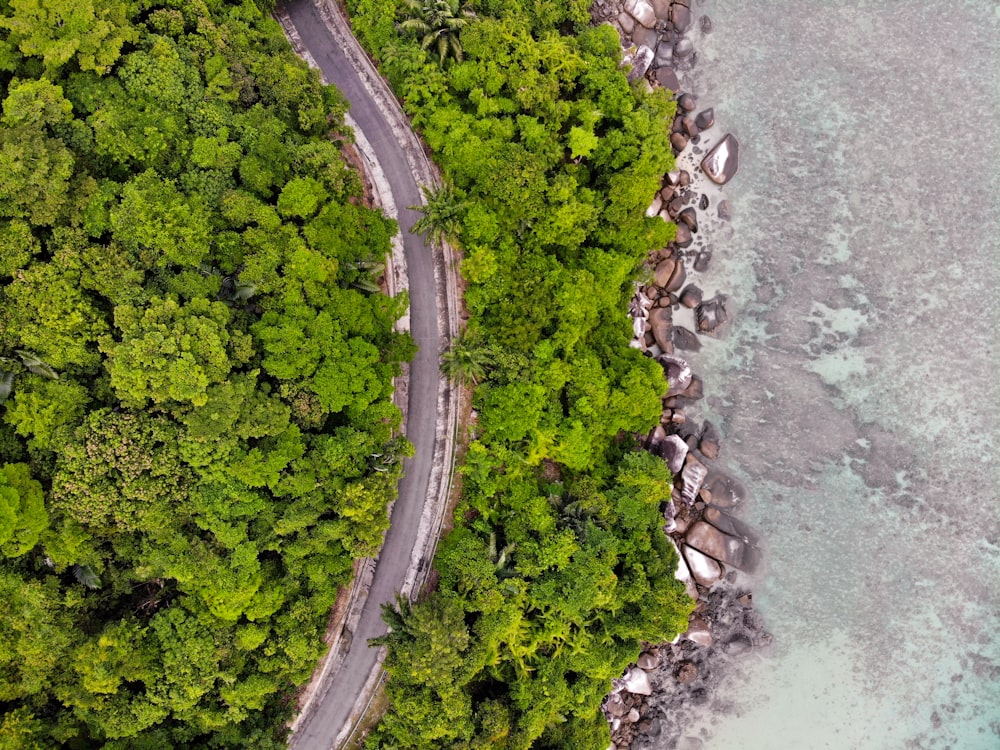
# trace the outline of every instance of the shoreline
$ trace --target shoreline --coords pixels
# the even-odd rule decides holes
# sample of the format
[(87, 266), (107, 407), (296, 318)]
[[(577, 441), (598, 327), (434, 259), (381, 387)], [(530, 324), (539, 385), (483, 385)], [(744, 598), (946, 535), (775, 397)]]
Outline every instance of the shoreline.
[(677, 223), (677, 238), (647, 259), (650, 281), (637, 287), (629, 308), (635, 334), (631, 345), (660, 362), (669, 387), (659, 425), (644, 439), (646, 449), (665, 460), (674, 476), (674, 493), (666, 505), (664, 530), (679, 553), (678, 575), (696, 604), (686, 632), (670, 643), (645, 645), (639, 658), (614, 684), (601, 708), (611, 728), (612, 748), (698, 749), (704, 739), (683, 734), (688, 713), (717, 699), (713, 692), (735, 659), (772, 643), (761, 616), (753, 607), (752, 582), (765, 556), (759, 535), (737, 516), (747, 494), (743, 484), (712, 466), (722, 447), (718, 429), (707, 420), (701, 423), (689, 412), (705, 394), (704, 380), (689, 365), (688, 352), (696, 359), (701, 336), (717, 336), (729, 320), (723, 293), (707, 299), (697, 281), (710, 281), (711, 236), (730, 229), (731, 210), (722, 189), (739, 169), (738, 142), (716, 124), (714, 110), (697, 102), (691, 72), (697, 63), (697, 41), (712, 31), (711, 17), (694, 12), (691, 0), (596, 0), (590, 9), (594, 23), (610, 23), (621, 36), (623, 66), (631, 66), (628, 79), (671, 90), (679, 106), (671, 130), (671, 143), (678, 165), (665, 177), (646, 214)]

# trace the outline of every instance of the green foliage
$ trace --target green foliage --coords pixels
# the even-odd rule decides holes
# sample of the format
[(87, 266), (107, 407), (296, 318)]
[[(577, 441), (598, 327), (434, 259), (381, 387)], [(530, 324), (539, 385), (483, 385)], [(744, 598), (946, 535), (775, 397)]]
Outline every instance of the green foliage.
[(413, 33), (420, 38), (421, 49), (432, 49), (438, 54), (441, 65), (450, 56), (461, 62), (464, 53), (459, 39), (460, 32), (475, 15), (467, 4), (462, 6), (460, 0), (404, 0), (404, 11), (409, 17), (399, 25), (402, 30)]
[[(567, 748), (604, 747), (610, 740), (598, 704), (644, 640), (667, 640), (685, 628), (692, 604), (673, 575), (677, 558), (662, 531), (662, 507), (670, 498), (672, 480), (662, 461), (634, 449), (629, 434), (647, 432), (658, 418), (665, 385), (659, 365), (627, 346), (629, 332), (624, 314), (637, 270), (647, 253), (669, 242), (673, 226), (643, 215), (664, 173), (674, 167), (667, 137), (675, 106), (664, 94), (631, 87), (618, 67), (620, 50), (613, 28), (590, 28), (586, 2), (480, 0), (459, 34), (429, 20), (431, 11), (457, 18), (457, 2), (405, 3), (402, 39), (389, 39), (368, 12), (353, 16), (360, 37), (373, 45), (384, 71), (445, 170), (446, 188), (430, 194), (414, 228), (435, 240), (462, 240), (469, 332), (441, 356), (443, 371), (478, 386), (472, 396), (477, 419), (464, 465), (463, 495), (453, 530), (440, 546), (435, 565), (440, 575), (438, 590), (419, 603), (385, 613), (393, 631), (385, 639), (391, 708), (369, 740), (369, 747)], [(461, 56), (445, 41), (448, 34), (461, 39)]]
[(217, 0), (11, 0), (0, 6), (0, 337), (0, 617), (0, 749), (106, 748), (110, 750), (282, 748), (295, 686), (307, 679), (322, 652), (327, 615), (356, 558), (377, 553), (408, 444), (399, 436), (400, 414), (391, 401), (391, 379), (414, 344), (393, 329), (408, 301), (383, 297), (378, 282), (396, 225), (361, 204), (361, 181), (340, 155), (345, 101), (292, 53), (261, 2)]

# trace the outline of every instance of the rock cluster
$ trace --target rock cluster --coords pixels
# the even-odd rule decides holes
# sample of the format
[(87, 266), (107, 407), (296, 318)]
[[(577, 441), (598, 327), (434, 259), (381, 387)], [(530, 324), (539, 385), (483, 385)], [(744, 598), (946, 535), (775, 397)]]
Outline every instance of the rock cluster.
[(707, 296), (694, 278), (707, 270), (712, 254), (705, 239), (708, 229), (731, 219), (730, 205), (718, 197), (718, 187), (728, 182), (739, 169), (739, 144), (732, 135), (717, 137), (715, 110), (698, 107), (694, 94), (680, 90), (697, 57), (689, 31), (710, 32), (711, 22), (706, 15), (695, 23), (689, 0), (596, 0), (592, 10), (595, 20), (613, 23), (622, 34), (631, 79), (667, 87), (676, 95), (678, 107), (669, 135), (680, 166), (665, 177), (646, 214), (677, 223), (675, 240), (648, 258), (649, 281), (637, 288), (630, 305), (634, 336), (632, 345), (661, 364), (668, 389), (659, 423), (645, 439), (645, 448), (663, 459), (674, 476), (673, 496), (664, 502), (665, 530), (679, 551), (680, 562), (677, 574), (696, 603), (687, 632), (673, 644), (648, 645), (635, 665), (616, 681), (603, 706), (616, 748), (653, 746), (660, 748), (701, 747), (701, 739), (684, 736), (684, 709), (707, 702), (723, 671), (741, 654), (770, 642), (761, 617), (752, 609), (752, 595), (740, 583), (760, 568), (763, 554), (758, 534), (734, 514), (747, 494), (741, 483), (713, 466), (722, 449), (722, 434), (710, 421), (698, 422), (689, 412), (704, 395), (704, 383), (686, 358), (702, 347), (701, 337), (717, 335), (729, 319), (726, 295)]

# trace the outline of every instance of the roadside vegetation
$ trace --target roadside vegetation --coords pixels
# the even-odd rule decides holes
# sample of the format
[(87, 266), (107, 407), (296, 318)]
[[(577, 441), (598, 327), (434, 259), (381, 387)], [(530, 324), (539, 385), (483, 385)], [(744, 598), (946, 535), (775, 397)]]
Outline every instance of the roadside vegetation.
[(322, 636), (338, 587), (348, 581), (353, 561), (378, 549), (407, 443), (397, 435), (401, 416), (391, 402), (391, 378), (413, 350), (409, 337), (392, 331), (407, 302), (379, 294), (378, 279), (394, 225), (361, 205), (359, 177), (342, 160), (344, 101), (292, 54), (277, 25), (249, 0), (0, 0), (0, 590), (0, 749), (282, 748), (295, 688), (307, 680), (324, 649)]
[(661, 505), (670, 498), (671, 478), (662, 461), (636, 449), (632, 435), (648, 431), (659, 418), (665, 383), (660, 366), (631, 348), (627, 301), (644, 256), (672, 239), (674, 226), (643, 214), (673, 160), (667, 137), (675, 106), (664, 94), (630, 86), (620, 69), (617, 33), (609, 27), (591, 28), (586, 0), (347, 0), (356, 32), (373, 54), (445, 173), (446, 187), (432, 195), (416, 228), (437, 239), (458, 239), (464, 253), (461, 271), (468, 283), (469, 328), (443, 359), (446, 373), (475, 387), (470, 443), (463, 467), (463, 494), (454, 529), (438, 548), (439, 586), (419, 602), (386, 610), (390, 709), (368, 741), (371, 748), (606, 748), (610, 739), (598, 705), (644, 640), (662, 641), (685, 629), (692, 604), (675, 578), (676, 555), (662, 531)]

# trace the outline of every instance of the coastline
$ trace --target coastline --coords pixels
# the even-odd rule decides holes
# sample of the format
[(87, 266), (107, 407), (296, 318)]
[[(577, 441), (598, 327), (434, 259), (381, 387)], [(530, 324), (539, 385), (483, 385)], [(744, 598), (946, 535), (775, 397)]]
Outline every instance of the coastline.
[(676, 240), (648, 257), (649, 283), (638, 284), (629, 308), (635, 334), (631, 345), (659, 361), (669, 386), (660, 423), (645, 439), (645, 448), (665, 460), (674, 476), (674, 494), (666, 505), (664, 530), (679, 552), (678, 576), (696, 603), (687, 631), (669, 644), (647, 644), (637, 661), (616, 681), (601, 708), (611, 728), (612, 748), (696, 749), (703, 746), (703, 738), (683, 735), (688, 711), (711, 702), (720, 703), (713, 693), (723, 674), (747, 653), (772, 643), (761, 616), (753, 607), (752, 584), (765, 556), (759, 535), (737, 516), (747, 494), (742, 484), (713, 466), (721, 448), (721, 436), (711, 421), (698, 422), (697, 402), (705, 396), (704, 380), (692, 371), (703, 336), (719, 336), (729, 320), (724, 293), (707, 299), (701, 287), (711, 281), (712, 238), (730, 230), (731, 210), (722, 190), (739, 169), (739, 143), (716, 122), (712, 106), (698, 102), (692, 72), (698, 61), (697, 42), (712, 31), (711, 18), (693, 10), (691, 0), (597, 0), (590, 9), (595, 23), (610, 23), (621, 35), (623, 66), (630, 66), (629, 79), (673, 91), (678, 105), (670, 139), (678, 166), (665, 177), (646, 214), (678, 224)]

